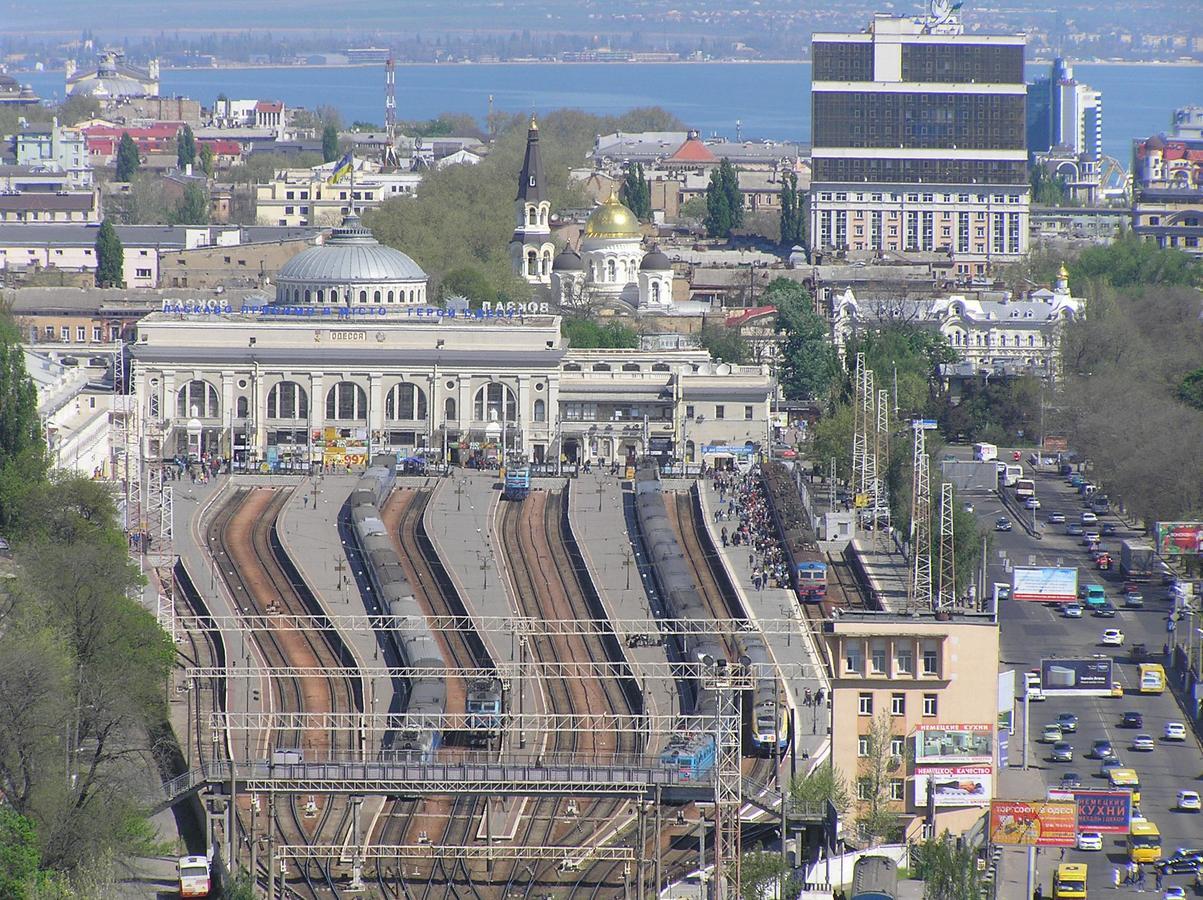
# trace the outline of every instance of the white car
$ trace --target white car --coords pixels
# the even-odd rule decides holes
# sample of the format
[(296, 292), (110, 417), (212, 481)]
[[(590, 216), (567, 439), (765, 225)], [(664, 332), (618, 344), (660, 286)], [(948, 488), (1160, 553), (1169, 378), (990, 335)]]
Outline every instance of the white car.
[(1082, 513), (1080, 516), (1080, 523), (1083, 525), (1093, 525), (1097, 523), (1098, 519), (1097, 515), (1092, 512), (1088, 511)]
[(1166, 888), (1162, 896), (1162, 900), (1187, 900), (1187, 895), (1184, 888), (1180, 886), (1171, 886)]
[(1078, 835), (1077, 844), (1077, 849), (1084, 851), (1101, 851), (1103, 848), (1103, 841), (1101, 833), (1095, 832), (1082, 832)]
[(1041, 502), (1034, 496), (1025, 499), (1024, 506), (1030, 510), (1035, 510), (1041, 508)]
[(1177, 741), (1181, 742), (1186, 740), (1186, 731), (1184, 723), (1179, 722), (1168, 722), (1165, 726), (1163, 734), (1163, 740), (1170, 741)]
[(1054, 723), (1043, 726), (1041, 741), (1045, 743), (1055, 743), (1061, 741), (1063, 737), (1062, 729), (1059, 724)]
[(1132, 739), (1131, 749), (1135, 751), (1152, 752), (1155, 748), (1155, 743), (1152, 736), (1148, 734), (1138, 734)]
[(1198, 792), (1191, 790), (1183, 790), (1178, 792), (1176, 802), (1176, 808), (1180, 811), (1199, 812), (1201, 809), (1201, 800)]
[(1105, 630), (1102, 634), (1100, 641), (1101, 644), (1107, 646), (1122, 646), (1125, 640), (1123, 632), (1118, 629), (1111, 628)]

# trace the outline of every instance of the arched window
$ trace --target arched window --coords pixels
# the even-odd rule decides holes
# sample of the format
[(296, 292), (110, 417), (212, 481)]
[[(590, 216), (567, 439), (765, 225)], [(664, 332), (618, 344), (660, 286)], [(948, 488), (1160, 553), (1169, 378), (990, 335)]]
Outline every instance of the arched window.
[(309, 289), (304, 290), (304, 302), (309, 303), (311, 299), (311, 293)]
[(599, 363), (592, 364), (592, 371), (599, 372), (607, 371), (611, 371), (611, 366), (607, 363)]
[(541, 399), (537, 399), (534, 404), (533, 411), (533, 417), (535, 422), (546, 422), (546, 402)]
[(620, 261), (620, 270), (621, 278), (624, 282), (628, 280), (628, 261), (624, 259)]
[(249, 403), (248, 398), (244, 396), (239, 396), (236, 401), (236, 418), (247, 418), (249, 415)]
[(290, 381), (283, 381), (272, 387), (267, 398), (267, 419), (307, 419), (309, 415), (307, 393), (301, 385)]
[(652, 365), (652, 372), (670, 372), (670, 366), (665, 363), (656, 363)]
[(528, 225), (536, 225), (538, 220), (536, 208), (532, 206), (533, 207), (528, 207)]
[(403, 382), (394, 386), (387, 394), (385, 400), (385, 417), (390, 420), (425, 420), (427, 416), (427, 401), (425, 393), (414, 384)]
[(367, 396), (363, 388), (352, 382), (344, 381), (336, 384), (327, 392), (326, 405), (326, 420), (343, 421), (365, 420), (367, 416)]
[(316, 293), (316, 300), (319, 304), (324, 302), (324, 294), (323, 290), (319, 289)]
[(527, 275), (534, 276), (538, 274), (537, 251), (531, 249), (527, 254)]
[(478, 390), (475, 397), (474, 412), (474, 418), (478, 421), (501, 421), (512, 422), (516, 421), (516, 402), (514, 393), (505, 385), (499, 382), (492, 382), (485, 385)]
[(606, 280), (610, 282), (615, 282), (617, 279), (617, 269), (615, 260), (609, 259), (606, 263)]
[(293, 290), (293, 303), (300, 303), (301, 299), (301, 293), (299, 288)]
[(550, 271), (552, 260), (550, 251), (545, 251), (541, 261), (541, 275), (546, 276)]
[(1035, 335), (1028, 335), (1028, 347), (1035, 347)]
[(362, 303), (366, 303), (368, 298), (367, 290), (360, 290), (359, 295), (359, 301)]
[(445, 399), (444, 412), (444, 419), (448, 421), (455, 421), (457, 418), (457, 413), (456, 400), (450, 397)]
[(653, 281), (650, 286), (650, 301), (654, 304), (658, 304), (660, 301), (660, 291), (661, 287), (659, 282)]
[(543, 207), (540, 211), (540, 223), (544, 225), (548, 224), (548, 207)]
[(394, 291), (390, 290), (387, 293), (387, 302), (391, 304), (394, 302)]
[(220, 406), (217, 391), (211, 384), (202, 380), (192, 380), (180, 390), (177, 395), (176, 413), (178, 418), (188, 418), (194, 415), (200, 418), (217, 418), (220, 414)]

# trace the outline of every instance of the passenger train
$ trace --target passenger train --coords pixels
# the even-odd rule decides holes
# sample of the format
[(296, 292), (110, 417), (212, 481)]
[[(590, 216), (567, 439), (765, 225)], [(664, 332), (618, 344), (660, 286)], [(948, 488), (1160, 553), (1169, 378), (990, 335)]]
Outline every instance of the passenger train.
[[(652, 565), (668, 618), (706, 620), (712, 618), (693, 576), (668, 519), (657, 466), (654, 462), (645, 462), (638, 467), (634, 477), (636, 514), (645, 550)], [(774, 677), (762, 677), (757, 680), (749, 703), (744, 704), (748, 712), (750, 741), (757, 752), (766, 754), (787, 749), (791, 732), (789, 707), (776, 689)], [(681, 637), (682, 654), (690, 661), (714, 660), (727, 663), (728, 655), (723, 640), (716, 634), (699, 634)], [(737, 637), (739, 655), (760, 672), (770, 670), (772, 659), (760, 634), (745, 633)], [(714, 716), (715, 699), (712, 691), (701, 691), (692, 711), (693, 715)]]
[(762, 466), (762, 478), (769, 507), (780, 536), (790, 573), (792, 585), (800, 602), (816, 603), (825, 600), (827, 593), (827, 563), (818, 546), (810, 520), (802, 503), (789, 469), (780, 461), (769, 461)]
[[(382, 612), (409, 619), (409, 628), (387, 632), (401, 663), (406, 666), (444, 668), (452, 666), (454, 661), (444, 661), (438, 641), (429, 629), (413, 627), (416, 622), (425, 622), (425, 612), (415, 597), (380, 514), (381, 506), (396, 482), (396, 457), (385, 454), (376, 457), (358, 481), (349, 499), (351, 529), (360, 551), (372, 590), (376, 593)], [(466, 698), (470, 741), (484, 744), (501, 726), (502, 701), (500, 683), (495, 679), (478, 679), (469, 684)], [(446, 712), (446, 677), (424, 676), (408, 679), (408, 694), (405, 710), (408, 714), (437, 716)], [(431, 759), (443, 736), (437, 720), (431, 718), (426, 727), (392, 732), (385, 741), (389, 749), (413, 752), (425, 760)]]

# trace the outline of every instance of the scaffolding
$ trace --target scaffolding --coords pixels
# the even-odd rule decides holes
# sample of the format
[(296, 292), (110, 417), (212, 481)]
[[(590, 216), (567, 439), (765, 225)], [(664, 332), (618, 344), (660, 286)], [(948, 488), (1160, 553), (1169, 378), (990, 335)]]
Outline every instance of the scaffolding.
[(168, 484), (164, 467), (160, 465), (151, 469), (146, 480), (146, 525), (143, 550), (154, 575), (154, 582), (157, 586), (156, 617), (160, 625), (177, 643), (180, 639), (175, 603), (174, 555), (174, 518), (173, 487)]
[(741, 895), (741, 844), (740, 811), (742, 805), (741, 730), (742, 723), (741, 704), (744, 693), (754, 688), (755, 680), (743, 662), (727, 664), (721, 660), (710, 668), (703, 678), (702, 689), (715, 691), (715, 724), (716, 755), (714, 800), (715, 806), (714, 888), (711, 896), (719, 900), (737, 900)]
[(938, 550), (938, 578), (936, 595), (938, 609), (948, 610), (956, 605), (956, 575), (954, 529), (954, 494), (952, 482), (942, 482), (941, 487), (940, 514), (940, 526)]
[(929, 609), (933, 607), (930, 471), (929, 460), (925, 447), (925, 431), (933, 425), (927, 420), (913, 420), (912, 427), (914, 438), (912, 464), (912, 492), (910, 540), (912, 560), (908, 607), (910, 611)]

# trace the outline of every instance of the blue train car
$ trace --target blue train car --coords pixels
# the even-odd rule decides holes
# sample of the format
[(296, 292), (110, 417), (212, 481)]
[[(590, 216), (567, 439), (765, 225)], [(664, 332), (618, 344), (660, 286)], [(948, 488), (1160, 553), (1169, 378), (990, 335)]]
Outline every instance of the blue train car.
[(800, 600), (804, 602), (820, 602), (825, 598), (827, 581), (827, 564), (821, 561), (811, 560), (804, 560), (794, 563), (794, 578), (797, 592)]
[(508, 500), (524, 500), (529, 494), (531, 483), (531, 471), (529, 466), (507, 468), (504, 481), (503, 497)]
[(851, 895), (851, 900), (896, 900), (898, 879), (897, 864), (887, 856), (863, 856), (855, 862)]
[(707, 734), (690, 737), (679, 735), (674, 738), (662, 753), (660, 760), (662, 766), (675, 770), (680, 781), (704, 781), (715, 765), (716, 755), (716, 748), (714, 736)]

